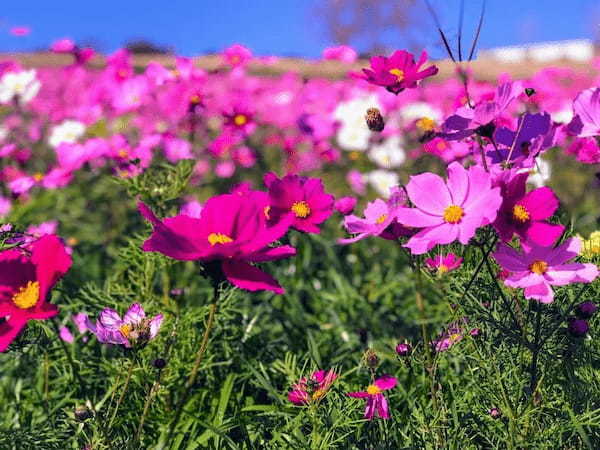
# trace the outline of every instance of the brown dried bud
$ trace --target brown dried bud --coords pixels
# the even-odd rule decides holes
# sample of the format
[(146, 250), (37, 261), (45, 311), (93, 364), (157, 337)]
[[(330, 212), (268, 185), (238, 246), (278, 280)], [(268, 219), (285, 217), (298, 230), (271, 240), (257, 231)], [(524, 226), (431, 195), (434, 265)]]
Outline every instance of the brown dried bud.
[(375, 132), (379, 132), (383, 131), (385, 124), (383, 117), (379, 109), (375, 108), (368, 108), (365, 117), (367, 125), (370, 130)]
[(372, 369), (376, 369), (378, 366), (380, 361), (378, 356), (376, 352), (372, 349), (367, 349), (364, 354), (363, 357), (364, 363), (368, 368)]

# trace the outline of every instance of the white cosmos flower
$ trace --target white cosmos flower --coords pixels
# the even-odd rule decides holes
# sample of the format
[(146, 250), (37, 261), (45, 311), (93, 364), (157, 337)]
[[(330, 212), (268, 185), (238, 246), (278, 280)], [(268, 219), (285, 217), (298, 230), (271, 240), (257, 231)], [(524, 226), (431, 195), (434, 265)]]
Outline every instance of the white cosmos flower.
[(402, 141), (399, 136), (394, 136), (389, 138), (379, 145), (373, 147), (369, 152), (369, 158), (380, 167), (389, 169), (401, 166), (406, 161), (406, 155), (404, 150), (402, 147)]
[(36, 72), (33, 68), (32, 70), (16, 72), (9, 72), (4, 74), (0, 80), (0, 103), (9, 103), (14, 97), (18, 97), (19, 101), (23, 104), (27, 103), (36, 96), (42, 84), (36, 79)]
[(434, 120), (435, 122), (439, 122), (442, 116), (441, 111), (433, 107), (429, 103), (423, 102), (414, 102), (406, 105), (400, 109), (400, 115), (402, 119), (406, 122), (411, 122), (423, 118), (428, 118)]
[(351, 151), (364, 151), (368, 149), (371, 132), (366, 124), (365, 115), (368, 108), (375, 108), (382, 109), (375, 94), (369, 96), (361, 97), (345, 102), (338, 103), (333, 117), (341, 123), (337, 136), (337, 143), (344, 149)]
[(73, 143), (84, 134), (86, 128), (84, 124), (80, 122), (72, 120), (66, 120), (53, 128), (49, 138), (48, 142), (51, 147), (56, 148), (62, 143)]
[(529, 178), (528, 178), (527, 182), (533, 185), (537, 188), (544, 186), (551, 176), (551, 166), (549, 162), (540, 158), (538, 158), (534, 167), (531, 169)]
[(399, 176), (395, 172), (384, 170), (375, 170), (367, 173), (367, 180), (377, 192), (377, 193), (385, 198), (389, 198), (390, 194), (390, 188), (391, 188), (399, 184)]

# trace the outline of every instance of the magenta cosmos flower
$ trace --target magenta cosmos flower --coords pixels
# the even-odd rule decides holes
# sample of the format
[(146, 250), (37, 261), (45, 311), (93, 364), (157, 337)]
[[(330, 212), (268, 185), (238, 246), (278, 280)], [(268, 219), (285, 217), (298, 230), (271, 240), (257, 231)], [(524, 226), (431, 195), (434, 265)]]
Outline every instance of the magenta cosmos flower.
[(0, 325), (0, 351), (5, 351), (9, 345), (26, 325), (29, 320), (43, 320), (55, 316), (58, 312), (57, 306), (46, 301), (47, 294), (54, 285), (70, 268), (72, 261), (62, 241), (56, 235), (46, 235), (29, 245), (27, 252), (19, 249), (12, 249), (0, 252), (0, 316), (6, 319)]
[(271, 171), (264, 176), (264, 182), (269, 190), (269, 202), (268, 215), (271, 222), (276, 223), (286, 216), (292, 215), (293, 219), (291, 226), (300, 231), (311, 233), (320, 233), (319, 225), (329, 218), (333, 212), (334, 196), (325, 193), (321, 179), (309, 178), (296, 175), (287, 175), (280, 179)]
[(405, 247), (410, 248), (413, 254), (421, 254), (430, 250), (437, 244), (448, 244), (457, 240), (465, 246), (474, 235), (477, 229), (494, 221), (502, 200), (499, 188), (492, 188), (490, 175), (477, 165), (467, 170), (454, 161), (448, 168), (448, 178), (447, 183), (436, 174), (428, 173), (412, 176), (406, 188), (409, 198), (416, 208), (400, 208), (397, 213), (398, 222), (409, 227), (423, 228), (408, 241)]
[(370, 59), (371, 68), (367, 69), (363, 69), (364, 76), (358, 76), (373, 84), (385, 87), (388, 91), (397, 94), (407, 88), (413, 88), (417, 87), (417, 82), (430, 76), (437, 74), (438, 70), (437, 66), (432, 66), (420, 71), (421, 66), (427, 61), (427, 53), (423, 51), (418, 62), (415, 63), (414, 55), (404, 50), (397, 50), (389, 57), (377, 56)]
[(292, 390), (288, 394), (288, 400), (296, 405), (308, 405), (308, 404), (320, 401), (325, 395), (335, 380), (339, 376), (332, 370), (320, 370), (314, 372), (309, 378), (303, 377), (297, 383), (292, 386)]
[(600, 135), (600, 88), (591, 88), (581, 92), (574, 100), (573, 105), (574, 119), (568, 124), (568, 131), (572, 134), (581, 137), (591, 137)]
[(462, 264), (463, 258), (457, 256), (453, 253), (449, 253), (445, 255), (439, 254), (433, 258), (429, 258), (425, 260), (425, 264), (431, 269), (436, 270), (439, 276), (457, 269)]
[(143, 346), (156, 337), (162, 323), (163, 315), (159, 314), (149, 319), (146, 317), (143, 307), (138, 303), (133, 303), (122, 318), (115, 310), (108, 308), (104, 309), (99, 316), (96, 324), (92, 324), (86, 316), (86, 323), (87, 327), (97, 338), (99, 342), (118, 345), (122, 345), (127, 348), (135, 346)]
[(525, 194), (526, 184), (529, 173), (522, 173), (515, 176), (501, 186), (503, 201), (495, 221), (493, 225), (502, 240), (510, 241), (514, 234), (518, 234), (522, 239), (531, 241), (541, 246), (551, 246), (563, 232), (564, 226), (552, 224), (545, 221), (554, 214), (559, 205), (559, 201), (551, 189), (547, 187), (540, 187)]
[(294, 255), (297, 250), (290, 246), (269, 247), (286, 233), (295, 218), (290, 214), (281, 216), (279, 221), (272, 226), (267, 224), (267, 197), (264, 192), (251, 191), (212, 197), (206, 203), (198, 219), (183, 214), (160, 221), (145, 204), (140, 203), (139, 207), (141, 214), (155, 226), (152, 235), (143, 245), (142, 250), (159, 252), (177, 260), (197, 260), (203, 262), (220, 261), (223, 274), (231, 283), (240, 288), (252, 291), (267, 290), (280, 294), (285, 291), (272, 277), (253, 265), (255, 263), (281, 259)]
[(388, 390), (394, 388), (397, 383), (397, 379), (389, 375), (384, 375), (367, 387), (366, 391), (353, 392), (347, 393), (350, 397), (366, 399), (366, 405), (364, 417), (366, 419), (371, 420), (375, 417), (379, 417), (383, 419), (389, 419), (390, 415), (387, 401), (383, 393), (384, 390)]
[(573, 258), (577, 257), (581, 248), (581, 241), (577, 238), (570, 238), (556, 248), (539, 246), (533, 243), (527, 243), (520, 252), (504, 244), (500, 244), (493, 256), (504, 269), (508, 270), (510, 274), (503, 282), (508, 286), (514, 288), (524, 288), (524, 294), (526, 298), (538, 300), (542, 303), (552, 303), (555, 294), (550, 286), (561, 286), (576, 282), (587, 283), (592, 282), (598, 275), (598, 269), (595, 264), (586, 264), (573, 262), (569, 263)]

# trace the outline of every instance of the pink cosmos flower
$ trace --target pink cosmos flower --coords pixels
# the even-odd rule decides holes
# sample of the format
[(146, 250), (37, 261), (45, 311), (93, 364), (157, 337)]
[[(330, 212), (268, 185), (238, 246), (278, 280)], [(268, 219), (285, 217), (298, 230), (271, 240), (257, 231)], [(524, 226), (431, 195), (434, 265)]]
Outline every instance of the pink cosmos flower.
[(415, 88), (420, 80), (437, 74), (438, 70), (437, 66), (431, 66), (424, 70), (420, 70), (421, 66), (427, 61), (427, 53), (423, 51), (418, 62), (415, 63), (414, 55), (404, 50), (398, 50), (389, 57), (379, 56), (374, 57), (370, 59), (371, 69), (363, 69), (364, 75), (358, 76), (373, 84), (385, 87), (390, 92), (397, 94), (407, 88)]
[(567, 150), (566, 148), (566, 153), (576, 155), (577, 160), (585, 164), (596, 164), (600, 163), (600, 147), (594, 138), (580, 138), (575, 140)]
[(234, 67), (239, 66), (244, 66), (251, 60), (253, 56), (251, 51), (246, 47), (242, 45), (238, 44), (234, 44), (226, 49), (223, 53), (223, 59), (226, 64)]
[(268, 205), (267, 195), (263, 192), (251, 191), (246, 193), (226, 194), (210, 198), (205, 204), (199, 219), (180, 214), (162, 221), (157, 218), (147, 206), (142, 203), (138, 204), (141, 214), (155, 226), (151, 236), (142, 246), (143, 251), (157, 251), (177, 260), (197, 260), (202, 262), (219, 261), (224, 277), (237, 287), (251, 291), (268, 290), (281, 294), (284, 290), (275, 279), (252, 264), (290, 257), (296, 253), (296, 249), (290, 246), (268, 247), (282, 237), (295, 218), (289, 214), (281, 217), (280, 221), (271, 226), (268, 225), (265, 211)]
[(583, 283), (592, 282), (598, 275), (598, 269), (595, 264), (584, 264), (569, 261), (577, 257), (581, 248), (581, 241), (577, 238), (570, 238), (557, 247), (543, 247), (530, 242), (523, 246), (523, 251), (519, 252), (505, 244), (500, 244), (493, 256), (504, 269), (508, 270), (511, 274), (503, 282), (508, 286), (514, 288), (524, 288), (524, 294), (526, 298), (534, 299), (544, 303), (553, 303), (554, 293), (551, 286), (561, 286), (576, 282)]
[(465, 328), (468, 322), (466, 317), (449, 324), (443, 332), (439, 334), (437, 339), (431, 341), (431, 345), (434, 352), (444, 352), (448, 350), (453, 346), (459, 342), (465, 337), (469, 335), (476, 336), (480, 334), (480, 329), (476, 328), (471, 329)]
[(344, 218), (344, 227), (348, 233), (356, 235), (353, 238), (339, 239), (337, 243), (344, 244), (348, 244), (353, 243), (371, 236), (382, 236), (390, 226), (396, 219), (397, 213), (401, 206), (389, 201), (387, 202), (381, 199), (376, 200), (368, 203), (364, 211), (364, 219), (353, 215), (349, 215)]
[(351, 214), (356, 206), (357, 200), (355, 197), (347, 196), (346, 197), (342, 197), (336, 200), (334, 204), (334, 207), (340, 214), (345, 215)]
[(567, 127), (569, 132), (580, 137), (591, 137), (600, 135), (600, 88), (591, 88), (581, 92), (575, 99), (573, 103), (573, 107), (574, 117)]
[(457, 269), (462, 264), (463, 258), (457, 256), (451, 252), (445, 255), (439, 254), (433, 258), (429, 258), (425, 260), (425, 264), (432, 270), (436, 270), (439, 275), (442, 275)]
[(311, 233), (320, 233), (318, 225), (327, 220), (333, 212), (334, 196), (325, 193), (321, 179), (315, 178), (309, 178), (296, 175), (287, 175), (280, 179), (273, 173), (269, 172), (264, 177), (264, 182), (269, 190), (269, 208), (268, 213), (270, 221), (277, 222), (284, 216), (288, 216), (291, 212), (294, 219), (291, 226), (300, 231)]
[(550, 188), (546, 187), (537, 188), (526, 194), (526, 183), (529, 173), (525, 172), (514, 176), (507, 182), (501, 184), (501, 189), (503, 201), (493, 226), (503, 241), (510, 241), (515, 233), (525, 240), (529, 240), (541, 246), (551, 246), (564, 231), (564, 226), (552, 224), (544, 221), (554, 214), (559, 205), (558, 199)]
[(143, 346), (156, 337), (162, 323), (163, 315), (159, 314), (150, 319), (147, 319), (143, 308), (139, 303), (133, 303), (122, 318), (114, 309), (107, 308), (103, 310), (95, 324), (91, 323), (86, 315), (86, 326), (97, 338), (99, 342), (118, 345), (122, 345), (127, 348), (135, 346)]
[(288, 394), (288, 400), (294, 404), (300, 406), (320, 401), (327, 393), (327, 392), (335, 380), (339, 376), (332, 370), (320, 370), (314, 372), (309, 378), (303, 377), (297, 383), (292, 386), (292, 390)]
[(365, 419), (371, 420), (375, 417), (379, 417), (383, 419), (389, 419), (390, 417), (387, 401), (383, 393), (384, 390), (388, 390), (394, 388), (397, 383), (397, 379), (389, 375), (384, 375), (367, 387), (366, 391), (352, 392), (348, 393), (349, 396), (355, 398), (366, 398), (366, 406), (364, 416)]
[(29, 320), (43, 320), (55, 316), (58, 312), (58, 307), (46, 301), (47, 294), (57, 281), (69, 270), (72, 261), (60, 239), (54, 235), (48, 235), (39, 239), (28, 247), (29, 251), (25, 252), (16, 248), (0, 252), (0, 316), (6, 319), (0, 325), (0, 351), (5, 351), (9, 345), (26, 325)]
[(502, 200), (499, 188), (492, 188), (490, 175), (478, 166), (471, 167), (467, 170), (455, 161), (448, 168), (448, 178), (447, 182), (437, 175), (428, 173), (412, 176), (406, 188), (409, 198), (416, 208), (400, 208), (397, 213), (398, 222), (406, 226), (423, 228), (408, 241), (405, 247), (410, 248), (413, 254), (421, 254), (430, 250), (437, 244), (445, 245), (457, 240), (465, 246), (474, 235), (477, 229), (494, 221)]
[(67, 38), (63, 38), (55, 41), (51, 45), (51, 50), (56, 53), (69, 53), (75, 50), (76, 46), (72, 39)]
[(351, 47), (344, 45), (338, 46), (325, 48), (321, 57), (325, 60), (335, 60), (349, 64), (353, 63), (357, 60), (358, 56), (356, 51)]

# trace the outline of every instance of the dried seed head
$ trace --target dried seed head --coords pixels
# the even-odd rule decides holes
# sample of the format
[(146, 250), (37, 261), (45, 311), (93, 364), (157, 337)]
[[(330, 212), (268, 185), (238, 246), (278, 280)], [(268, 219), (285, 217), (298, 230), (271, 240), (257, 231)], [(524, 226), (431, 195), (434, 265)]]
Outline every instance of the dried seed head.
[(369, 108), (366, 112), (365, 118), (369, 129), (375, 132), (380, 132), (384, 130), (385, 124), (383, 117), (379, 109), (375, 108)]

